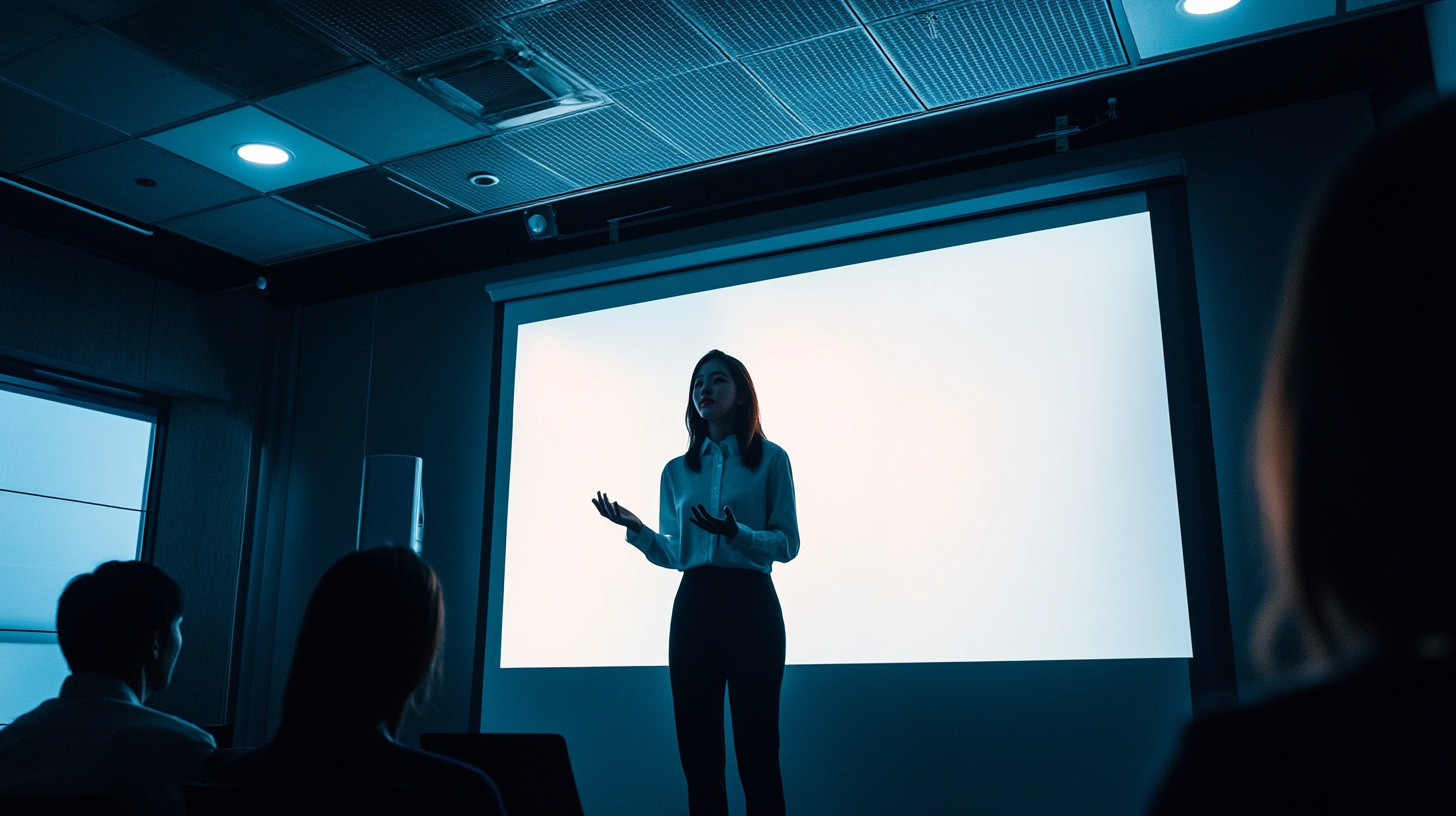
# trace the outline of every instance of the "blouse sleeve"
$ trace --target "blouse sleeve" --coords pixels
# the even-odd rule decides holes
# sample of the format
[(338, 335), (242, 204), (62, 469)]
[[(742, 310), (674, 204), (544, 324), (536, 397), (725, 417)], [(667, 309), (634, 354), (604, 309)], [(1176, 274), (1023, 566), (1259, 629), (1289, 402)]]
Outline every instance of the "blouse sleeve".
[(780, 451), (766, 464), (765, 530), (753, 530), (740, 521), (737, 534), (728, 545), (752, 556), (755, 560), (788, 562), (797, 556), (800, 545), (793, 478), (787, 454)]
[(676, 533), (659, 533), (644, 524), (636, 533), (628, 530), (627, 541), (640, 550), (651, 563), (670, 569), (682, 569), (681, 548), (681, 526), (667, 468), (664, 468), (660, 482), (659, 529)]

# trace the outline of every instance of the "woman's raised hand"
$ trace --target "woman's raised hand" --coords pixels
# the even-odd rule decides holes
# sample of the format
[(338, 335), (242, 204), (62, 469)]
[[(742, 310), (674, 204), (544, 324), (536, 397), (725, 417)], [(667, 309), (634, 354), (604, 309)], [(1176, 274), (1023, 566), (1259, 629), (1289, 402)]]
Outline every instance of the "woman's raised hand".
[(700, 504), (693, 507), (690, 521), (707, 532), (714, 535), (721, 535), (732, 541), (738, 531), (738, 524), (729, 506), (724, 506), (723, 510), (725, 518), (717, 518), (711, 515), (704, 505)]
[(638, 532), (643, 528), (643, 524), (639, 518), (629, 510), (610, 500), (607, 495), (599, 491), (596, 498), (592, 499), (592, 503), (603, 517), (616, 524), (626, 527), (634, 533)]

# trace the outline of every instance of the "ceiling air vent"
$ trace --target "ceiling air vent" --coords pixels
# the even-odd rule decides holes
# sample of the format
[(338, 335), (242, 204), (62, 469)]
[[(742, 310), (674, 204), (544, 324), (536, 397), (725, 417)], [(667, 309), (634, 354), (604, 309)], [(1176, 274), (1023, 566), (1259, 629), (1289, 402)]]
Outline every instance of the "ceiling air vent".
[(606, 104), (606, 97), (573, 72), (558, 63), (535, 54), (520, 44), (503, 41), (464, 57), (433, 65), (412, 73), (419, 83), (443, 102), (497, 131)]
[(436, 77), (435, 81), (469, 98), (480, 106), (482, 113), (489, 115), (505, 113), (515, 109), (553, 100), (553, 96), (508, 62), (492, 61), (460, 72)]

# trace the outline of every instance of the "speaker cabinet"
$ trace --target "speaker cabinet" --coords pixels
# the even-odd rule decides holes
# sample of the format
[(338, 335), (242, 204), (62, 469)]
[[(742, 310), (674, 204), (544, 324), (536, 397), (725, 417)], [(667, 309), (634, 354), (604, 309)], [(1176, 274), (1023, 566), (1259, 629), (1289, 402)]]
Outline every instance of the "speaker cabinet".
[(372, 455), (364, 459), (358, 527), (357, 548), (362, 549), (380, 546), (407, 546), (417, 553), (421, 552), (424, 521), (422, 495), (422, 470), (423, 460), (419, 457), (403, 455)]

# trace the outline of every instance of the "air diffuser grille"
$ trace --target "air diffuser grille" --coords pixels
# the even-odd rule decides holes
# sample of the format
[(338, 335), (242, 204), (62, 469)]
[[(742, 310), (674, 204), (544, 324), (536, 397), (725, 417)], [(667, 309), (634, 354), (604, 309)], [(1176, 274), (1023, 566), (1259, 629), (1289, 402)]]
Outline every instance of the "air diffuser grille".
[(729, 54), (739, 56), (858, 26), (857, 20), (839, 0), (736, 0), (730, 3), (719, 0), (678, 0), (679, 7), (702, 28), (710, 33)]
[(608, 107), (505, 133), (497, 139), (584, 187), (626, 179), (689, 163), (689, 157), (655, 134), (639, 120), (618, 106)]
[(932, 107), (979, 99), (1125, 65), (1127, 61), (1105, 0), (977, 0), (942, 6), (872, 24), (871, 29), (922, 100)]
[(806, 124), (818, 134), (922, 111), (922, 107), (864, 31), (858, 28), (742, 58), (743, 62)]
[[(566, 192), (575, 188), (572, 183), (508, 147), (498, 138), (486, 138), (409, 158), (390, 165), (390, 169), (477, 212), (499, 209)], [(470, 182), (470, 175), (489, 172), (500, 180), (495, 185), (481, 185)]]
[(782, 143), (810, 135), (808, 130), (796, 119), (738, 63), (727, 63), (691, 73), (654, 82), (615, 93), (616, 100), (698, 160), (706, 160)]
[(711, 41), (661, 0), (604, 0), (600, 2), (559, 2), (510, 18), (509, 25), (529, 42), (552, 55), (605, 89), (620, 88), (686, 72), (724, 61), (725, 57)]

